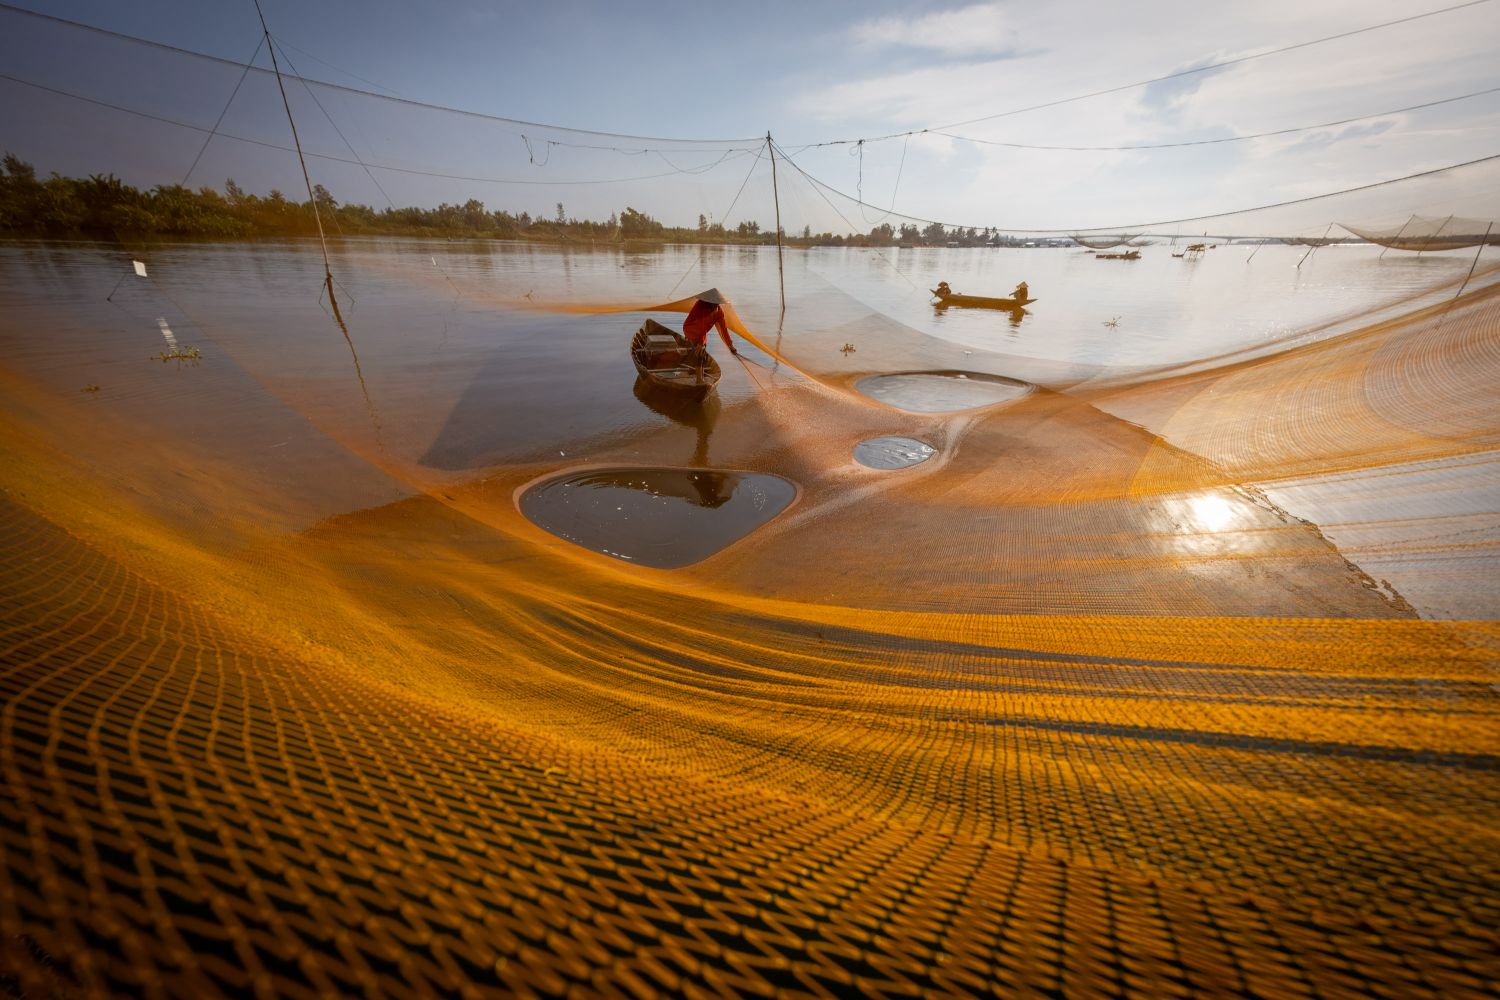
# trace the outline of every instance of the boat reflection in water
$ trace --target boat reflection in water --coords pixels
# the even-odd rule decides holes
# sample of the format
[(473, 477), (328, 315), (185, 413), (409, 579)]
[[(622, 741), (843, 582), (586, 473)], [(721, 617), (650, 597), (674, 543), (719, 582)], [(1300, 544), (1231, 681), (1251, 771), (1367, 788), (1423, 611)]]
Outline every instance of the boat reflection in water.
[[(991, 311), (1004, 314), (1011, 329), (1019, 328), (1026, 317), (1030, 315), (1030, 311), (1024, 306), (1017, 305), (1008, 307), (1002, 306), (983, 306), (977, 307)], [(940, 301), (933, 303), (934, 310), (938, 317), (942, 317), (953, 304)]]
[(685, 468), (622, 467), (592, 470), (550, 478), (527, 489), (518, 501), (521, 512), (536, 525), (577, 545), (629, 562), (659, 568), (677, 568), (705, 559), (765, 524), (790, 505), (798, 493), (794, 484), (778, 476), (751, 472)]
[(721, 411), (721, 403), (717, 394), (711, 394), (701, 401), (678, 393), (663, 390), (642, 374), (637, 379), (633, 388), (635, 398), (650, 410), (678, 424), (694, 429), (697, 433), (697, 443), (689, 464), (699, 466), (708, 464), (708, 444)]

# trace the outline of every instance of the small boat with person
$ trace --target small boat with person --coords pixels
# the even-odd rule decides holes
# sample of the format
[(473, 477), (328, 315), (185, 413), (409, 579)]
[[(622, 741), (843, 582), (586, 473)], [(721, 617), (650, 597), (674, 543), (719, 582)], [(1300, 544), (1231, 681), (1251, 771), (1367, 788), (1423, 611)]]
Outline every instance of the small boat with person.
[(934, 307), (940, 309), (952, 306), (997, 309), (1011, 311), (1021, 310), (1038, 300), (1030, 296), (1025, 282), (1020, 283), (1011, 297), (990, 297), (959, 294), (952, 291), (947, 282), (943, 281), (931, 292), (938, 301), (934, 303)]
[(682, 335), (648, 317), (634, 335), (630, 349), (632, 359), (639, 373), (654, 387), (682, 398), (702, 400), (714, 389), (722, 374), (720, 367), (711, 355), (703, 355), (701, 377), (693, 357), (692, 347)]

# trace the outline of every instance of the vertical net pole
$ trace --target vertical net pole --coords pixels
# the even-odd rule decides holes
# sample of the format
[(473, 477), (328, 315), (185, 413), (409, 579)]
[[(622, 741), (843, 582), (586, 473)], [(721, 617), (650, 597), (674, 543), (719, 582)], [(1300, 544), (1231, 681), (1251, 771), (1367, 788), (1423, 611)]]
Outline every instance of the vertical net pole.
[[(1393, 239), (1399, 240), (1402, 234), (1416, 217), (1414, 213), (1402, 226), (1396, 235)], [(1388, 249), (1390, 249), (1389, 245), (1383, 245), (1383, 249), (1377, 259), (1382, 259)]]
[(263, 31), (266, 47), (270, 53), (280, 92), (291, 130), (318, 232), (325, 269), (325, 285), (334, 314), (342, 328), (344, 324), (335, 294), (326, 242), (319, 209), (300, 144), (300, 140), (290, 108), (275, 51), (259, 0), (254, 0)]
[(777, 182), (776, 161), (771, 133), (768, 131), (766, 139), (771, 161), (773, 180), (773, 198), (775, 203), (776, 223), (776, 239), (778, 254), (778, 272), (780, 287), (781, 310), (784, 315), (785, 307), (784, 268), (782, 240), (782, 228), (779, 207), (779, 192)]
[(1436, 239), (1452, 220), (1456, 216), (1450, 215), (1432, 234), (1428, 236), (1424, 244), (1423, 251), (1418, 251), (1418, 253), (1424, 252), (1434, 239)]
[(1454, 297), (1455, 301), (1464, 292), (1476, 269), (1484, 248), (1488, 245), (1494, 222), (1490, 221), (1487, 226), (1484, 236), (1480, 243), (1470, 269)]
[[(1299, 261), (1296, 267), (1299, 271), (1302, 264), (1313, 252), (1318, 247), (1318, 243), (1314, 243)], [(1326, 229), (1324, 234), (1321, 240), (1326, 240), (1328, 235), (1331, 230), (1333, 223), (1330, 223)]]
[(1476, 255), (1466, 276), (1453, 297), (1447, 303), (1437, 326), (1435, 330), (1440, 331), (1446, 323), (1447, 318), (1453, 307), (1466, 289), (1476, 269), (1485, 246), (1489, 244), (1490, 235), (1493, 230), (1494, 222), (1490, 221), (1487, 225), (1485, 233), (1476, 251)]

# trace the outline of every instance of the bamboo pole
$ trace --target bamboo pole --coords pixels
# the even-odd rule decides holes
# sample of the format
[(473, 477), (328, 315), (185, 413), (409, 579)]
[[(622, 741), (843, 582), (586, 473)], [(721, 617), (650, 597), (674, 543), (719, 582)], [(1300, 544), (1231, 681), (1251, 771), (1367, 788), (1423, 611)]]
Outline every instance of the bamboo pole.
[[(1485, 233), (1476, 252), (1475, 258), (1464, 280), (1455, 294), (1453, 301), (1457, 300), (1465, 290), (1475, 271), (1483, 250), (1488, 243), (1494, 224), (1492, 220), (1487, 226)], [(1451, 309), (1452, 300), (1449, 305)]]
[(776, 239), (778, 254), (778, 272), (780, 288), (781, 310), (784, 315), (785, 309), (784, 266), (782, 239), (782, 230), (779, 206), (779, 197), (773, 139), (768, 130), (766, 141), (771, 160), (773, 179), (773, 198), (775, 202), (776, 224)]
[(325, 236), (321, 221), (321, 216), (306, 165), (294, 119), (291, 112), (275, 51), (259, 0), (254, 0), (263, 31), (266, 46), (269, 52), (291, 130), (318, 232), (325, 268), (325, 285), (334, 315), (342, 329), (344, 324), (336, 298)]
[(1429, 236), (1425, 242), (1423, 251), (1418, 251), (1418, 253), (1424, 252), (1426, 248), (1447, 226), (1451, 222), (1455, 216), (1451, 214), (1438, 228), (1434, 233)]
[[(1402, 226), (1396, 235), (1393, 239), (1399, 240), (1402, 234), (1410, 223), (1417, 217), (1414, 213)], [(1383, 259), (1386, 252), (1391, 247), (1383, 244), (1383, 248), (1377, 259)]]
[(1476, 255), (1466, 276), (1453, 297), (1447, 303), (1435, 331), (1441, 331), (1454, 305), (1466, 289), (1476, 269), (1484, 249), (1488, 242), (1495, 223), (1491, 221), (1487, 226), (1485, 233), (1476, 251)]
[[(1302, 258), (1301, 258), (1295, 268), (1299, 270), (1302, 264), (1313, 252), (1318, 246), (1318, 244), (1312, 244), (1309, 248)], [(1328, 234), (1331, 230), (1333, 223), (1330, 223), (1326, 228), (1322, 240), (1326, 240)]]

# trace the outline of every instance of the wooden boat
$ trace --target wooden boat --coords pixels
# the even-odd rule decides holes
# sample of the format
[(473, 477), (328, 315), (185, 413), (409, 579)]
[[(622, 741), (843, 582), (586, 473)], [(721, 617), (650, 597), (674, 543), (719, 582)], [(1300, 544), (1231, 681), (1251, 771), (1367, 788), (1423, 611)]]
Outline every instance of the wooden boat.
[(1107, 259), (1136, 260), (1141, 258), (1141, 253), (1137, 250), (1132, 250), (1120, 253), (1096, 253), (1096, 259)]
[(934, 303), (935, 308), (944, 308), (950, 306), (1001, 309), (1011, 311), (1020, 310), (1039, 300), (1035, 298), (1024, 299), (987, 297), (948, 293), (933, 290), (932, 294), (940, 301)]
[(691, 347), (683, 336), (651, 319), (647, 319), (631, 341), (631, 356), (637, 370), (654, 387), (687, 399), (701, 400), (714, 389), (722, 374), (719, 366), (712, 356), (704, 354), (702, 380), (698, 382), (696, 366), (689, 361)]

